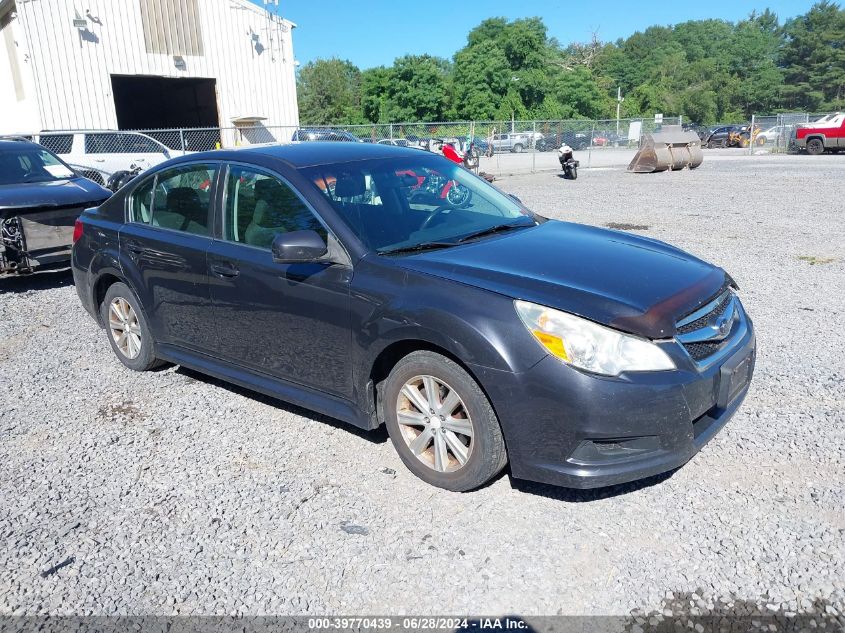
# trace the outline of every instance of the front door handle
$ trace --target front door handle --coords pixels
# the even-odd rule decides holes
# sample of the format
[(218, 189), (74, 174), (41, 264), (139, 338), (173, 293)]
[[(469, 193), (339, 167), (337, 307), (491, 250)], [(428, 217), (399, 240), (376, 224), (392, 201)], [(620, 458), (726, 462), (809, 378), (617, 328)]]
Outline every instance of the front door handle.
[(239, 275), (239, 270), (232, 262), (217, 262), (210, 265), (210, 270), (214, 275), (219, 277), (234, 278)]

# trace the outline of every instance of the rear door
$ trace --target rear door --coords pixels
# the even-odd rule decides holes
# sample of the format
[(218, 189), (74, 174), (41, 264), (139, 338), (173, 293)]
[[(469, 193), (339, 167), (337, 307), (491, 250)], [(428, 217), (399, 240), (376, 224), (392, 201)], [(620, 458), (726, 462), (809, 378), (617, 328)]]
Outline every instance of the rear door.
[(211, 244), (211, 210), (219, 164), (214, 161), (181, 165), (161, 171), (139, 182), (129, 198), (128, 222), (122, 227), (119, 236), (121, 252), (125, 255), (124, 273), (139, 295), (157, 342), (205, 352), (214, 346), (215, 335), (210, 313), (211, 303), (208, 284), (206, 254)]
[(225, 178), (221, 231), (208, 252), (209, 277), (215, 324), (218, 334), (216, 356), (243, 367), (348, 399), (352, 399), (352, 385), (349, 286), (352, 274), (351, 266), (323, 262), (280, 264), (273, 261), (270, 246), (275, 236), (286, 231), (315, 230), (325, 239), (334, 239), (310, 207), (292, 186), (277, 174), (247, 165), (231, 164)]

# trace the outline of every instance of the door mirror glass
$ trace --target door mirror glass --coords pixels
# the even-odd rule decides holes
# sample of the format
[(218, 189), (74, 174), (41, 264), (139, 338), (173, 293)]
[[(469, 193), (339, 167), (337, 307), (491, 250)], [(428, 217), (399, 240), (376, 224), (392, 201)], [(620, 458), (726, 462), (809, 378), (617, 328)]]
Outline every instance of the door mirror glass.
[(315, 230), (301, 230), (299, 231), (291, 231), (277, 234), (272, 241), (271, 248), (273, 259), (276, 263), (299, 263), (315, 261), (325, 256), (328, 250), (326, 242)]

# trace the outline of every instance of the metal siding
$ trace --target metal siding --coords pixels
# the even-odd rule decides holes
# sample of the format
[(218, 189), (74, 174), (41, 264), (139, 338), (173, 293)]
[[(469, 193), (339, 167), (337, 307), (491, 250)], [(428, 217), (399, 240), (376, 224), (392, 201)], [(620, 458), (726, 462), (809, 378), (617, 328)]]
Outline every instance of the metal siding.
[[(154, 10), (159, 21), (163, 18), (161, 8), (180, 0), (89, 0), (84, 6), (103, 24), (88, 23), (88, 29), (99, 41), (85, 41), (71, 24), (75, 15), (73, 3), (66, 0), (32, 0), (18, 5), (18, 13), (27, 42), (43, 128), (116, 128), (117, 120), (111, 90), (111, 74), (216, 78), (220, 126), (230, 126), (232, 117), (239, 115), (263, 115), (267, 126), (298, 125), (292, 45), (292, 30), (288, 21), (283, 22), (289, 31), (281, 33), (278, 26), (273, 47), (268, 39), (266, 13), (244, 0), (194, 0), (195, 6), (189, 3), (186, 16), (198, 22), (198, 29), (170, 24), (170, 37), (186, 42), (194, 50), (200, 47), (204, 54), (193, 56), (183, 54), (188, 68), (184, 72), (175, 68), (172, 55), (148, 53), (141, 3)], [(259, 35), (265, 50), (258, 55), (248, 34), (250, 29)], [(203, 34), (200, 42), (195, 36), (196, 32)]]

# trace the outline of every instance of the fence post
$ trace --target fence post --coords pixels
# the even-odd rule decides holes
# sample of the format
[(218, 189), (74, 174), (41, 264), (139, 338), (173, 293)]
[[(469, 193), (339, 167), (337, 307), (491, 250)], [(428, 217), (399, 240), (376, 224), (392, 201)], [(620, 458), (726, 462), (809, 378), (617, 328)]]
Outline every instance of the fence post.
[(533, 121), (532, 124), (533, 129), (531, 145), (532, 155), (532, 173), (536, 173), (536, 136), (537, 128), (536, 121)]
[(591, 160), (593, 147), (593, 143), (595, 131), (595, 121), (591, 121), (590, 138), (590, 142), (588, 154), (588, 168), (591, 167)]
[(754, 151), (755, 140), (755, 121), (756, 115), (752, 113), (751, 122), (751, 126), (749, 130), (749, 155), (753, 155)]
[(394, 140), (394, 129), (392, 121), (390, 124), (390, 130), (389, 132), (391, 141)]
[(180, 128), (179, 132), (180, 138), (180, 143), (181, 149), (184, 153), (186, 151), (184, 135), (184, 130)]

